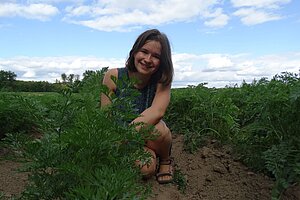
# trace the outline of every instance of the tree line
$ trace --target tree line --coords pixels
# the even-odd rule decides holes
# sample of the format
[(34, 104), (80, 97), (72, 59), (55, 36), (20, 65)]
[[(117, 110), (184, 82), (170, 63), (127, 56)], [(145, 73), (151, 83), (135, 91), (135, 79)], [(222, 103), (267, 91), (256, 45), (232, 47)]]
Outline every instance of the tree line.
[(90, 70), (86, 70), (83, 74), (83, 78), (84, 79), (80, 80), (80, 75), (76, 74), (67, 74), (65, 73), (61, 74), (61, 80), (56, 80), (56, 82), (54, 83), (50, 83), (47, 81), (27, 81), (17, 80), (17, 74), (11, 71), (0, 70), (0, 92), (59, 92), (63, 89), (67, 87), (71, 87), (72, 88), (74, 92), (78, 92), (82, 84), (83, 83), (92, 75), (97, 72)]

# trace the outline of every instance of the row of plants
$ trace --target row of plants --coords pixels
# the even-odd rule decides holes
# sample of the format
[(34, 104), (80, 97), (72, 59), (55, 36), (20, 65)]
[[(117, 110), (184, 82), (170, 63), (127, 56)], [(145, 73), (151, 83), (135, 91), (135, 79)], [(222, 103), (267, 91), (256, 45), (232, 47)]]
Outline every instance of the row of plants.
[[(60, 94), (54, 93), (0, 93), (0, 119), (2, 136), (6, 135), (5, 140), (17, 154), (19, 159), (26, 163), (24, 170), (30, 172), (30, 184), (21, 197), (25, 199), (129, 199), (142, 199), (146, 197), (149, 191), (147, 187), (139, 183), (140, 175), (133, 163), (138, 158), (146, 162), (149, 157), (142, 150), (144, 139), (149, 137), (149, 129), (137, 134), (134, 126), (123, 126), (119, 119), (132, 119), (131, 104), (130, 98), (112, 99), (113, 105), (104, 110), (99, 108), (99, 94), (108, 90), (101, 85), (104, 70), (91, 72), (78, 93), (74, 93), (74, 88), (70, 87), (65, 88)], [(251, 168), (265, 173), (273, 177), (276, 181), (272, 195), (274, 199), (279, 199), (281, 194), (289, 185), (300, 181), (300, 80), (297, 74), (286, 73), (274, 76), (270, 81), (264, 78), (250, 84), (244, 83), (239, 87), (228, 87), (220, 89), (208, 88), (203, 84), (180, 89), (172, 89), (172, 99), (165, 120), (174, 132), (184, 134), (186, 151), (195, 152), (203, 143), (206, 136), (210, 135), (232, 145), (238, 158)], [(37, 133), (32, 140), (26, 133)], [(130, 95), (132, 91), (122, 91)]]
[[(149, 161), (149, 155), (144, 152), (143, 148), (145, 138), (149, 138), (149, 130), (145, 129), (137, 133), (134, 125), (124, 126), (119, 123), (120, 116), (125, 120), (134, 116), (130, 111), (132, 106), (130, 98), (112, 99), (113, 104), (105, 109), (99, 109), (99, 93), (108, 91), (101, 84), (104, 70), (94, 72), (82, 87), (79, 93), (74, 94), (71, 88), (67, 88), (59, 94), (52, 93), (48, 94), (40, 94), (1, 93), (1, 118), (10, 117), (2, 127), (8, 126), (5, 131), (6, 137), (2, 140), (15, 154), (14, 159), (24, 163), (21, 170), (29, 173), (29, 185), (18, 199), (145, 199), (150, 193), (150, 187), (141, 183), (141, 176), (138, 168), (134, 163), (138, 159), (145, 163)], [(123, 110), (118, 109), (121, 105)], [(21, 130), (20, 125), (24, 125)]]
[(249, 83), (244, 83), (239, 87), (228, 87), (220, 89), (212, 88), (207, 88), (204, 84), (181, 89), (173, 89), (171, 103), (168, 111), (167, 120), (173, 131), (184, 134), (185, 138), (186, 149), (192, 152), (203, 145), (205, 136), (210, 135), (232, 145), (238, 158), (249, 167), (255, 170), (263, 172), (273, 177), (276, 181), (272, 193), (273, 199), (279, 199), (283, 191), (290, 185), (300, 181), (300, 77), (296, 74), (286, 72), (279, 75), (275, 75), (270, 81), (265, 78)]

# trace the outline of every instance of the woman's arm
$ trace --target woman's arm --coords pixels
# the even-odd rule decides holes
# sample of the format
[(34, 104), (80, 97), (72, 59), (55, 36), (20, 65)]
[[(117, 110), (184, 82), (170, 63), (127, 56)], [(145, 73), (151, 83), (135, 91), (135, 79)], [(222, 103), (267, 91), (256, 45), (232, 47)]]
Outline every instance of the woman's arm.
[(142, 112), (139, 117), (138, 117), (131, 122), (132, 123), (145, 122), (143, 123), (154, 125), (158, 123), (161, 120), (165, 113), (170, 101), (171, 85), (165, 86), (161, 85), (163, 84), (158, 83), (156, 93), (153, 101), (151, 106)]
[(117, 77), (118, 73), (117, 69), (110, 69), (105, 73), (102, 84), (107, 86), (109, 90), (108, 97), (106, 94), (102, 93), (101, 94), (101, 108), (106, 106), (110, 104), (111, 104), (110, 97), (115, 91), (116, 90), (116, 86), (112, 79), (111, 80), (111, 76), (113, 76)]

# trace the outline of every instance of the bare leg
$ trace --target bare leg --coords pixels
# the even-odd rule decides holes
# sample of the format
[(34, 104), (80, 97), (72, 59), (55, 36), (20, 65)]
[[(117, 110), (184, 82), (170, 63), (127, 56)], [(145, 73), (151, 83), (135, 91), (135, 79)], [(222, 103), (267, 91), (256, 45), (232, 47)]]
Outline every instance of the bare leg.
[(144, 179), (147, 179), (151, 177), (155, 174), (156, 168), (156, 163), (157, 161), (155, 152), (147, 147), (144, 147), (144, 150), (150, 153), (152, 157), (152, 158), (149, 164), (144, 165), (140, 162), (142, 161), (136, 161), (136, 166), (137, 164), (140, 168), (140, 170)]
[[(171, 133), (169, 129), (163, 121), (161, 120), (157, 125), (156, 123), (155, 128), (158, 130), (159, 134), (158, 138), (154, 140), (150, 140), (146, 142), (146, 146), (154, 151), (161, 161), (166, 161), (170, 159), (170, 153), (172, 142), (172, 137)], [(170, 165), (160, 164), (159, 169), (159, 173), (167, 173), (173, 170)], [(160, 176), (159, 179), (160, 181), (164, 181), (172, 179), (172, 176), (168, 175), (163, 175), (165, 176)]]

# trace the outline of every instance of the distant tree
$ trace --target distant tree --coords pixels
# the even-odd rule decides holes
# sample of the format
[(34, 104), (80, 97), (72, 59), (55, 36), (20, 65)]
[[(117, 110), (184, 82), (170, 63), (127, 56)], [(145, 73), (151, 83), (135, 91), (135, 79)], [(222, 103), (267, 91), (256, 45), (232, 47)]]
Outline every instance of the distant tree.
[(65, 82), (66, 84), (67, 78), (67, 76), (64, 72), (62, 75), (61, 73), (61, 78), (64, 84)]
[(73, 84), (76, 88), (80, 89), (77, 87), (80, 87), (80, 83), (81, 83), (80, 79), (80, 75), (76, 74), (74, 78), (75, 79)]
[(75, 81), (79, 81), (80, 79), (80, 75), (76, 74), (75, 77)]
[(15, 72), (1, 70), (0, 73), (0, 82), (7, 81), (11, 82), (16, 80), (17, 75), (14, 73)]
[(73, 84), (75, 75), (73, 74), (69, 74), (67, 78), (68, 82), (68, 83)]
[(13, 72), (9, 71), (0, 70), (0, 90), (13, 91), (14, 89), (14, 83), (16, 80), (17, 75)]

